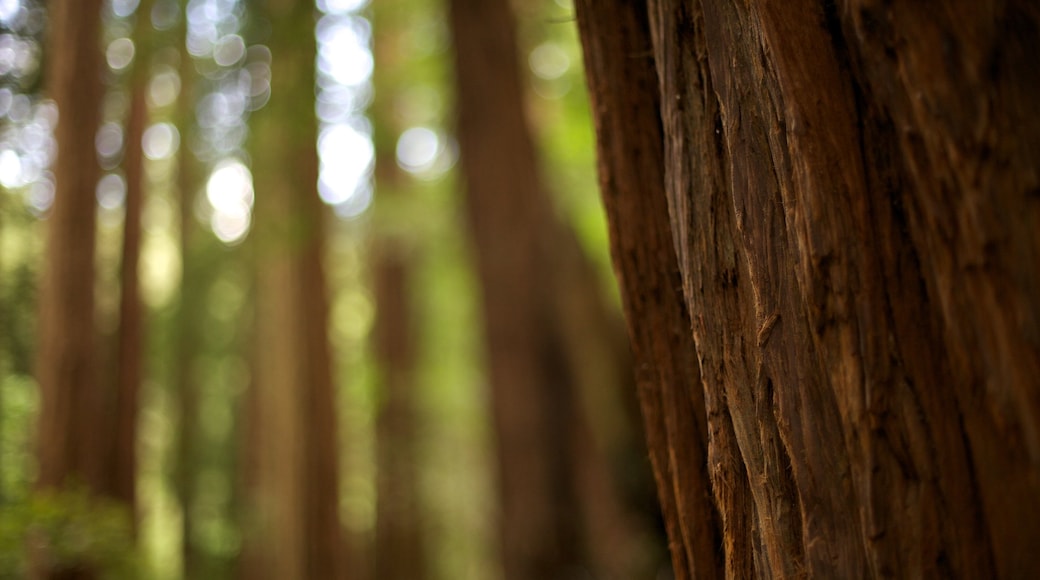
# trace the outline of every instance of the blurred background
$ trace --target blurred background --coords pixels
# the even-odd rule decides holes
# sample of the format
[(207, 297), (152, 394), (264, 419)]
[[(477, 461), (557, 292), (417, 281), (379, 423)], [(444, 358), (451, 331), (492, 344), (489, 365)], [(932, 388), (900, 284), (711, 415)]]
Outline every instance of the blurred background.
[(573, 10), (568, 0), (374, 0), (0, 0), (0, 577), (223, 578), (479, 579), (514, 578), (667, 578), (670, 574), (642, 432), (596, 183), (594, 145)]

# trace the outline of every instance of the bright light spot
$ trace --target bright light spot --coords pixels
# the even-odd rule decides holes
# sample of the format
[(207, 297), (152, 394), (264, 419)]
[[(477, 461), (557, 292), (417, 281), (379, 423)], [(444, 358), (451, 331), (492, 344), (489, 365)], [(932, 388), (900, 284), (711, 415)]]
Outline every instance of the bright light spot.
[(26, 95), (22, 94), (17, 94), (12, 99), (10, 108), (8, 112), (8, 118), (17, 123), (27, 121), (32, 111), (32, 106), (30, 98)]
[(0, 0), (0, 21), (6, 24), (15, 18), (18, 14), (21, 8), (20, 1), (18, 0)]
[(329, 14), (343, 14), (357, 11), (367, 4), (369, 0), (317, 0), (317, 7), (323, 12)]
[(0, 88), (0, 117), (6, 116), (12, 105), (13, 95), (12, 91), (8, 88)]
[(227, 244), (233, 244), (241, 240), (249, 230), (251, 219), (250, 213), (228, 214), (216, 212), (211, 217), (211, 227), (215, 235), (223, 242)]
[(111, 3), (112, 10), (115, 15), (120, 18), (124, 18), (132, 14), (136, 9), (139, 3), (139, 0), (112, 0)]
[(333, 206), (335, 213), (340, 217), (348, 219), (357, 217), (363, 213), (371, 204), (373, 196), (370, 183), (365, 181), (357, 188), (353, 194), (343, 201)]
[(319, 136), (318, 146), (321, 162), (319, 185), (319, 192), (323, 200), (330, 205), (343, 203), (356, 193), (359, 185), (369, 172), (374, 158), (374, 149), (370, 138), (346, 124), (335, 124), (324, 129)]
[[(338, 84), (352, 86), (364, 83), (371, 77), (374, 64), (373, 57), (368, 45), (368, 35), (363, 23), (368, 24), (362, 19), (337, 19), (329, 24), (319, 24), (318, 31), (319, 50), (318, 65), (320, 71), (330, 77)], [(328, 19), (322, 18), (323, 23)]]
[(155, 108), (162, 108), (173, 104), (176, 100), (180, 92), (181, 86), (181, 82), (179, 74), (171, 68), (153, 76), (149, 84), (148, 95), (151, 106)]
[(242, 163), (236, 160), (225, 160), (217, 164), (208, 181), (206, 189), (207, 198), (214, 211), (210, 217), (211, 228), (216, 236), (224, 243), (235, 243), (242, 239), (249, 229), (254, 194), (251, 173)]
[(53, 180), (49, 177), (39, 180), (34, 183), (30, 189), (27, 196), (27, 201), (32, 209), (41, 214), (49, 209), (53, 203), (55, 195), (55, 188)]
[(129, 38), (123, 37), (112, 41), (109, 45), (106, 51), (106, 59), (110, 68), (116, 71), (125, 69), (132, 61), (135, 53), (135, 49), (133, 41)]
[(96, 195), (99, 204), (102, 208), (110, 210), (118, 208), (123, 204), (126, 194), (126, 183), (123, 177), (117, 174), (111, 173), (101, 178), (97, 184)]
[(122, 127), (118, 123), (110, 122), (102, 126), (98, 131), (95, 138), (95, 144), (97, 152), (103, 159), (110, 159), (116, 157), (122, 149), (123, 145), (124, 135)]
[(177, 150), (179, 146), (179, 134), (176, 128), (171, 123), (155, 123), (145, 131), (142, 137), (142, 146), (144, 154), (148, 159), (155, 160), (167, 158), (174, 154)]
[(223, 37), (215, 44), (213, 55), (214, 61), (220, 66), (229, 67), (239, 62), (245, 54), (246, 50), (245, 42), (242, 37), (236, 34), (231, 34)]
[(418, 173), (423, 172), (431, 168), (436, 159), (441, 147), (438, 135), (433, 131), (424, 127), (415, 127), (407, 130), (399, 137), (396, 148), (397, 161), (400, 167), (411, 173)]
[(45, 100), (38, 103), (35, 113), (36, 120), (49, 131), (56, 127), (59, 116), (59, 111), (56, 103), (52, 100)]
[(4, 149), (0, 154), (0, 185), (9, 188), (17, 187), (23, 184), (22, 167), (21, 159), (16, 152), (9, 149)]
[(558, 44), (551, 42), (546, 42), (535, 48), (529, 55), (529, 64), (533, 72), (539, 77), (543, 79), (550, 80), (558, 78), (567, 72), (570, 66), (570, 59)]

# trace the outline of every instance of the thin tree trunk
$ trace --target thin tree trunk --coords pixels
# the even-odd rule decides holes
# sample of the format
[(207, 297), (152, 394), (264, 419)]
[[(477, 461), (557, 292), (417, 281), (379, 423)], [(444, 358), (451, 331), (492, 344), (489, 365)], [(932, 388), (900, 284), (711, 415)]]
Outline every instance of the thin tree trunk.
[(400, 48), (407, 37), (409, 16), (403, 2), (383, 2), (373, 8), (375, 72), (374, 89), (380, 96), (370, 109), (376, 131), (374, 137), (376, 153), (375, 182), (377, 216), (371, 242), (371, 273), (376, 312), (373, 331), (374, 353), (378, 370), (380, 394), (376, 419), (376, 526), (372, 578), (382, 580), (421, 580), (428, 575), (423, 538), (419, 491), (419, 473), (417, 453), (416, 370), (419, 348), (413, 297), (413, 254), (410, 240), (399, 224), (401, 219), (388, 213), (407, 203), (408, 178), (396, 163), (396, 140), (404, 129), (394, 106), (408, 80), (405, 70), (407, 56)]
[(400, 243), (385, 239), (377, 247), (374, 268), (375, 295), (377, 311), (375, 327), (375, 348), (381, 379), (381, 393), (377, 424), (377, 510), (374, 578), (389, 580), (421, 580), (426, 573), (421, 535), (422, 527), (419, 510), (417, 457), (415, 451), (417, 429), (414, 405), (415, 387), (416, 342), (409, 290), (409, 269)]
[(175, 488), (181, 511), (181, 533), (182, 573), (185, 578), (199, 577), (202, 557), (196, 544), (195, 491), (195, 478), (199, 468), (199, 438), (197, 358), (203, 334), (200, 326), (205, 315), (205, 281), (200, 255), (200, 232), (195, 215), (196, 198), (201, 182), (199, 164), (187, 143), (195, 122), (196, 86), (194, 61), (186, 46), (187, 20), (187, 0), (182, 0), (182, 11), (176, 34), (180, 63), (179, 72), (181, 87), (177, 103), (177, 125), (182, 137), (182, 146), (179, 151), (176, 179), (179, 197), (179, 239), (182, 268), (176, 327), (177, 334), (174, 375), (178, 421), (176, 447)]
[[(1040, 293), (1040, 207), (1037, 203), (1040, 124), (1026, 104), (1040, 95), (1040, 76), (1026, 55), (1036, 53), (1040, 13), (1023, 3), (953, 3), (940, 10), (850, 1), (837, 6), (813, 2), (687, 3), (662, 0), (643, 5), (577, 3), (599, 139), (601, 185), (612, 226), (612, 244), (639, 366), (660, 368), (669, 360), (699, 361), (700, 377), (653, 376), (643, 397), (652, 455), (679, 459), (656, 467), (679, 577), (704, 574), (835, 577), (1031, 577), (1040, 567), (1029, 545), (1040, 531), (1038, 456)], [(694, 400), (694, 415), (675, 423), (647, 402), (657, 396)], [(652, 279), (673, 277), (668, 310), (656, 303), (663, 291)], [(722, 532), (691, 545), (690, 529)], [(682, 493), (714, 500), (685, 504), (675, 499)], [(670, 326), (682, 333), (652, 348)], [(671, 479), (678, 469), (690, 469), (700, 477)], [(653, 258), (671, 244), (674, 256)]]
[(116, 351), (115, 396), (110, 416), (114, 425), (113, 448), (108, 464), (109, 494), (129, 507), (133, 516), (132, 521), (136, 531), (136, 458), (138, 403), (141, 386), (144, 350), (143, 309), (141, 301), (138, 267), (140, 258), (145, 181), (142, 139), (148, 119), (146, 96), (150, 50), (150, 21), (151, 1), (145, 0), (138, 6), (134, 34), (137, 50), (129, 80), (131, 97), (126, 132), (126, 143), (123, 162), (126, 179), (125, 212), (120, 283), (121, 287)]

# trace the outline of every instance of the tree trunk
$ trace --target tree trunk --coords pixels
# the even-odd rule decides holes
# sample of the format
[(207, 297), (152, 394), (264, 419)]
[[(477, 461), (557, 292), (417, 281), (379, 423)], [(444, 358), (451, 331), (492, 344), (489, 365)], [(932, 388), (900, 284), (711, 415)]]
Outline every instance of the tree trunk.
[(592, 437), (588, 407), (584, 404), (585, 392), (621, 392), (612, 372), (596, 373), (623, 359), (613, 352), (604, 308), (597, 308), (599, 287), (574, 236), (557, 220), (541, 177), (523, 107), (523, 87), (514, 20), (507, 0), (454, 0), (451, 4), (451, 26), (455, 44), (457, 86), (458, 134), (469, 215), (483, 297), (484, 325), (499, 468), (500, 537), (505, 577), (510, 580), (566, 577), (587, 571), (603, 578), (638, 577), (632, 545), (633, 523), (627, 506), (622, 505), (603, 451)]
[(397, 138), (406, 127), (394, 107), (410, 79), (406, 71), (408, 54), (400, 49), (408, 36), (407, 23), (412, 17), (405, 2), (384, 1), (373, 7), (375, 72), (374, 89), (380, 96), (373, 104), (370, 111), (375, 129), (374, 139), (376, 152), (375, 183), (377, 198), (371, 248), (371, 274), (376, 313), (373, 329), (374, 354), (380, 380), (376, 419), (376, 524), (372, 578), (380, 580), (423, 580), (428, 574), (423, 533), (417, 452), (416, 368), (418, 363), (419, 336), (413, 304), (414, 270), (413, 243), (402, 226), (401, 218), (390, 213), (408, 203), (408, 178), (397, 165), (395, 152)]
[(194, 61), (187, 48), (187, 0), (181, 0), (181, 12), (175, 36), (178, 49), (181, 87), (177, 102), (177, 125), (183, 140), (177, 159), (177, 171), (179, 240), (182, 268), (176, 318), (176, 347), (173, 375), (177, 413), (174, 486), (181, 511), (181, 549), (183, 578), (195, 578), (201, 575), (203, 557), (197, 544), (198, 526), (195, 514), (196, 478), (200, 468), (199, 373), (197, 369), (206, 311), (206, 277), (200, 250), (202, 234), (195, 216), (196, 197), (202, 182), (200, 166), (188, 143), (195, 120), (197, 82)]
[(112, 450), (108, 461), (109, 495), (128, 506), (134, 516), (132, 522), (136, 531), (136, 459), (138, 404), (142, 380), (144, 326), (138, 269), (140, 260), (144, 195), (146, 183), (142, 139), (148, 120), (146, 96), (149, 77), (151, 1), (143, 0), (137, 9), (134, 35), (137, 51), (129, 78), (130, 105), (126, 127), (126, 142), (123, 163), (126, 179), (125, 211), (120, 281), (119, 323), (116, 340), (116, 359), (114, 399), (108, 414), (113, 425)]
[(374, 330), (376, 359), (379, 363), (380, 393), (377, 420), (377, 507), (374, 578), (389, 580), (421, 580), (426, 574), (422, 540), (422, 521), (419, 508), (419, 472), (415, 450), (417, 429), (414, 405), (415, 391), (416, 340), (410, 296), (410, 272), (401, 243), (384, 239), (375, 247), (374, 290), (377, 312)]
[(259, 520), (243, 559), (245, 575), (251, 578), (341, 578), (344, 573), (342, 534), (339, 520), (337, 438), (330, 347), (328, 340), (328, 300), (323, 265), (326, 209), (317, 195), (317, 121), (313, 112), (315, 73), (314, 7), (312, 2), (271, 0), (257, 7), (257, 16), (271, 22), (272, 98), (253, 118), (255, 206), (254, 249), (257, 261), (256, 370), (251, 393), (255, 423), (250, 430), (256, 463), (254, 489)]
[(601, 184), (638, 367), (647, 369), (640, 392), (678, 576), (930, 577), (1031, 577), (1040, 572), (1031, 544), (1040, 532), (1040, 346), (1040, 176), (1040, 122), (1027, 105), (1040, 95), (1040, 77), (1030, 55), (1038, 54), (1040, 13), (1025, 2), (947, 4), (943, 10), (851, 0), (842, 3), (706, 2), (593, 3), (581, 0), (577, 7), (599, 140)]
[[(40, 291), (39, 310), (40, 315), (36, 375), (41, 395), (39, 426), (37, 488), (52, 489), (77, 484), (97, 493), (104, 487), (103, 460), (110, 442), (96, 436), (97, 426), (107, 420), (101, 416), (103, 393), (95, 375), (94, 276), (94, 253), (96, 233), (95, 187), (100, 174), (93, 142), (98, 124), (101, 93), (100, 15), (101, 0), (68, 0), (50, 3), (49, 16), (47, 87), (61, 115), (56, 131), (58, 150), (54, 168), (55, 182), (54, 202), (49, 214), (46, 257)], [(38, 560), (40, 577), (62, 577), (63, 572), (46, 568), (46, 557)]]

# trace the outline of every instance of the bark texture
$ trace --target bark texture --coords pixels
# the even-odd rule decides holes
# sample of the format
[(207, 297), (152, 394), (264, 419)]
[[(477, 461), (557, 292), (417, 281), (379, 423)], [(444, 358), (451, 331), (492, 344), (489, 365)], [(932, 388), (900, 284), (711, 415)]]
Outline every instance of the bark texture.
[(317, 193), (317, 121), (313, 112), (315, 77), (314, 3), (307, 1), (271, 0), (257, 6), (257, 14), (272, 23), (271, 101), (253, 117), (254, 145), (254, 185), (256, 190), (254, 248), (257, 263), (256, 370), (251, 393), (251, 445), (255, 463), (252, 473), (257, 521), (242, 562), (244, 578), (341, 578), (345, 573), (343, 535), (339, 520), (337, 430), (328, 327), (329, 305), (323, 264), (326, 210)]
[[(942, 7), (858, 0), (838, 2), (613, 2), (605, 6), (579, 0), (577, 7), (599, 140), (601, 186), (611, 225), (613, 251), (639, 367), (649, 369), (640, 392), (678, 577), (1031, 577), (1040, 573), (1040, 560), (1030, 546), (1040, 534), (1040, 200), (1040, 121), (1027, 105), (1040, 95), (1040, 73), (1032, 57), (1040, 51), (1040, 12), (1028, 2), (949, 2)], [(673, 417), (676, 406), (690, 409), (687, 417)], [(686, 360), (687, 373), (668, 372)]]

